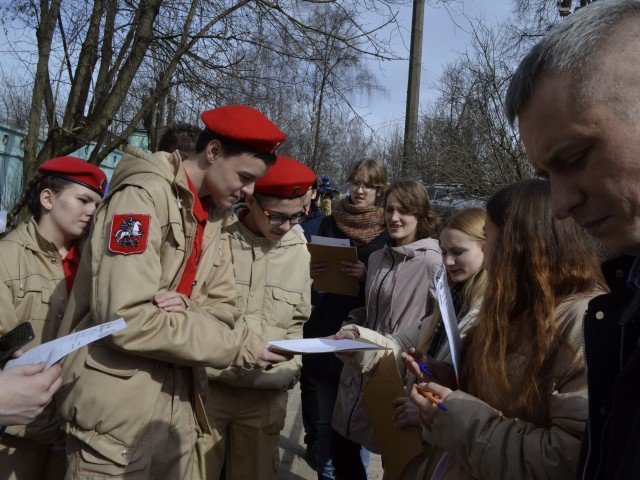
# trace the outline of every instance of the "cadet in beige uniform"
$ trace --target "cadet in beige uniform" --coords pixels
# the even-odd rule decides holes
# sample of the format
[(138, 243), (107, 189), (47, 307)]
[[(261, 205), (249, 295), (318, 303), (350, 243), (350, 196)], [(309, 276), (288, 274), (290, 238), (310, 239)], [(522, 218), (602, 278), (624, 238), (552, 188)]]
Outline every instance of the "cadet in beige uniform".
[[(242, 106), (224, 106), (201, 114), (206, 127), (198, 139), (195, 154), (182, 161), (178, 152), (149, 154), (130, 148), (115, 171), (109, 193), (96, 213), (95, 225), (78, 274), (78, 281), (65, 316), (62, 330), (79, 329), (124, 317), (128, 327), (107, 338), (75, 352), (63, 364), (64, 383), (59, 395), (60, 414), (69, 437), (67, 479), (92, 478), (191, 479), (193, 448), (198, 434), (208, 429), (196, 376), (205, 373), (199, 366), (225, 367), (232, 365), (249, 369), (287, 359), (267, 351), (265, 341), (246, 328), (232, 329), (237, 317), (232, 267), (227, 242), (219, 238), (220, 223), (208, 221), (208, 208), (230, 206), (238, 197), (252, 193), (255, 180), (264, 175), (284, 134), (257, 110)], [(176, 291), (185, 310), (176, 311), (171, 305)]]
[[(0, 334), (5, 333), (23, 322), (30, 322), (36, 337), (24, 350), (55, 339), (68, 300), (80, 257), (80, 239), (87, 233), (93, 215), (106, 187), (107, 176), (97, 167), (75, 157), (59, 157), (44, 163), (39, 167), (37, 175), (14, 211), (15, 215), (26, 205), (33, 216), (22, 222), (0, 242)], [(0, 478), (27, 480), (59, 479), (64, 477), (65, 456), (65, 442), (54, 405), (50, 404), (30, 425), (8, 427), (0, 442)]]
[[(291, 228), (304, 220), (303, 197), (317, 178), (312, 170), (293, 159), (280, 156), (266, 176), (256, 182), (255, 191), (237, 211), (238, 220), (225, 227), (223, 237), (229, 241), (232, 252), (239, 307), (241, 315), (237, 328), (246, 326), (268, 340), (302, 338), (302, 326), (310, 314), (311, 279), (309, 273), (310, 258), (303, 235)], [(299, 356), (268, 370), (248, 372), (235, 368), (221, 370), (207, 369), (209, 392), (206, 409), (213, 433), (199, 438), (197, 446), (199, 461), (193, 478), (218, 480), (224, 463), (226, 479), (276, 479), (279, 463), (278, 447), (280, 432), (284, 426), (289, 389), (298, 381), (301, 364)]]

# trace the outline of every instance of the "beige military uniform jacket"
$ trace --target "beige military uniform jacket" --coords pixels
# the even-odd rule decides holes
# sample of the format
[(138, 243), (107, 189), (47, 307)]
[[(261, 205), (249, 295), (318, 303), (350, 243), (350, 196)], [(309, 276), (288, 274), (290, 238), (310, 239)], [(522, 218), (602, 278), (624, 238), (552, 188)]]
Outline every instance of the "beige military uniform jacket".
[[(24, 349), (28, 349), (51, 340), (55, 339), (68, 301), (68, 296), (64, 273), (59, 252), (54, 244), (44, 239), (38, 231), (36, 222), (32, 217), (22, 223), (13, 231), (0, 241), (0, 334), (5, 333), (21, 323), (30, 321), (36, 338)], [(50, 404), (29, 426), (12, 426), (7, 428), (7, 434), (33, 439), (45, 443), (53, 443), (61, 433), (54, 404)]]
[[(302, 328), (311, 313), (311, 280), (309, 272), (310, 256), (304, 238), (293, 230), (289, 231), (276, 245), (253, 233), (233, 215), (226, 220), (223, 236), (231, 246), (236, 282), (238, 307), (240, 311), (238, 326), (246, 326), (267, 340), (302, 339)], [(286, 390), (293, 387), (299, 378), (302, 357), (296, 355), (289, 361), (283, 362), (268, 370), (247, 371), (235, 367), (223, 370), (207, 369), (209, 380), (220, 381), (234, 386)]]
[[(235, 287), (229, 248), (226, 240), (220, 239), (220, 222), (210, 222), (205, 229), (202, 254), (187, 311), (167, 312), (155, 306), (152, 299), (159, 290), (176, 290), (191, 250), (197, 223), (192, 211), (194, 198), (188, 188), (187, 177), (178, 154), (158, 153), (151, 155), (137, 149), (128, 149), (111, 179), (109, 193), (96, 212), (90, 240), (86, 246), (61, 330), (81, 329), (124, 317), (128, 327), (70, 355), (63, 364), (63, 384), (58, 395), (59, 409), (66, 431), (118, 465), (128, 465), (134, 449), (151, 423), (163, 420), (151, 418), (166, 374), (173, 365), (225, 367), (229, 365), (251, 368), (265, 346), (265, 342), (246, 328), (233, 328), (238, 312), (235, 306)], [(113, 253), (112, 222), (115, 214), (125, 214), (148, 220), (145, 251), (128, 255)], [(196, 391), (196, 411), (201, 429), (206, 427), (200, 392)]]

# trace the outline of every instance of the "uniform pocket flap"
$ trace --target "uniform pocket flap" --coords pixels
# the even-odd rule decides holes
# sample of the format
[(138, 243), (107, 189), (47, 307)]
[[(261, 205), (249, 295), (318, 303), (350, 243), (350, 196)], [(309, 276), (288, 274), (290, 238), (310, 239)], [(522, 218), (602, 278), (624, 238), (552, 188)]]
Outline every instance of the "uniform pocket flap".
[(115, 351), (101, 345), (91, 345), (89, 353), (86, 362), (87, 367), (118, 377), (127, 378), (133, 376), (138, 370), (140, 360), (125, 353)]
[(274, 299), (288, 303), (292, 305), (296, 305), (300, 303), (302, 298), (302, 292), (290, 291), (277, 288), (272, 289)]

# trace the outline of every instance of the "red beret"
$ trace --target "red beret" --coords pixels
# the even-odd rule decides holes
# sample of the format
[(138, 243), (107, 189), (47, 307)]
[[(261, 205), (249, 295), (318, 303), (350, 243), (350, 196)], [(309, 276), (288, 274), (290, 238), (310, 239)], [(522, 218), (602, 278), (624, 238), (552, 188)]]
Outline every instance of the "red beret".
[(303, 164), (292, 158), (283, 156), (278, 156), (275, 164), (268, 169), (266, 174), (255, 183), (254, 191), (265, 195), (279, 197), (290, 198), (294, 198), (303, 196), (313, 184), (317, 178), (314, 172), (309, 168)]
[(68, 156), (54, 158), (44, 163), (37, 168), (39, 172), (44, 174), (53, 175), (71, 181), (86, 187), (103, 196), (107, 183), (107, 178), (104, 172), (96, 166), (76, 157)]
[(259, 111), (251, 107), (239, 105), (227, 105), (203, 112), (201, 117), (207, 129), (213, 133), (260, 153), (271, 154), (275, 153), (276, 149), (286, 138), (285, 134), (263, 114)]

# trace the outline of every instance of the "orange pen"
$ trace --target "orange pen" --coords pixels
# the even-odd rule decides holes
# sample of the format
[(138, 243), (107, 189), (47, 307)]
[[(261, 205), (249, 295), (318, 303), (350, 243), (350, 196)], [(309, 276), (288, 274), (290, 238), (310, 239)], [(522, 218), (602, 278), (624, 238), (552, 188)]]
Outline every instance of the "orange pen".
[(417, 384), (415, 385), (417, 390), (422, 396), (426, 398), (443, 411), (447, 411), (447, 410), (446, 406), (442, 404), (440, 400), (431, 392)]

